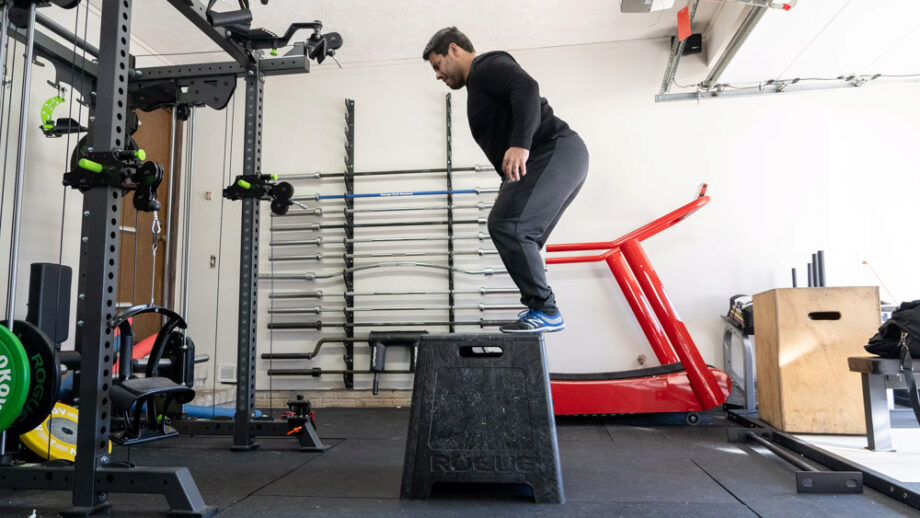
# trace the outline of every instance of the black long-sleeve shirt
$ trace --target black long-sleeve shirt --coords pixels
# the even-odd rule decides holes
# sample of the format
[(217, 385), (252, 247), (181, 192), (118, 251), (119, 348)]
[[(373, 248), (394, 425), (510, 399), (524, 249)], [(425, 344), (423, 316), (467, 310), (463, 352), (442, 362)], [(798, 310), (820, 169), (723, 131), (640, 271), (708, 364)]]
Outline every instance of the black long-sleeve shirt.
[(564, 121), (555, 116), (546, 99), (540, 96), (538, 83), (525, 72), (509, 53), (499, 51), (476, 55), (467, 78), (467, 89), (468, 93), (467, 112), (471, 133), (499, 174), (505, 153), (509, 147), (521, 147), (530, 150), (561, 136), (575, 134)]

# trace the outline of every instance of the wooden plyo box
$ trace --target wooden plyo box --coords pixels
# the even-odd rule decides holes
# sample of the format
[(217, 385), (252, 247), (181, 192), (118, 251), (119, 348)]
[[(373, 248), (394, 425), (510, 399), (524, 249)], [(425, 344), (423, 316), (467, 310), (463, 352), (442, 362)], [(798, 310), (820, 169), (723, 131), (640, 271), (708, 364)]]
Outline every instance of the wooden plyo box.
[(754, 295), (754, 315), (758, 405), (761, 418), (782, 431), (797, 433), (843, 434), (866, 434), (860, 375), (849, 371), (847, 357), (867, 355), (863, 347), (881, 324), (878, 287), (868, 287), (795, 288), (777, 289)]

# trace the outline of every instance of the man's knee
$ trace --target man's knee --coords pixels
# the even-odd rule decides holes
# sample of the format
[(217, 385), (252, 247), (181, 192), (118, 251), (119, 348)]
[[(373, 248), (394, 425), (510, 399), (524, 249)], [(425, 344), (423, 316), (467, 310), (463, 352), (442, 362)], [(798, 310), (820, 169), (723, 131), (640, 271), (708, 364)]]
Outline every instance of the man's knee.
[(487, 226), (491, 238), (496, 244), (509, 245), (516, 242), (522, 246), (528, 246), (532, 243), (537, 243), (541, 235), (541, 230), (532, 228), (523, 222), (515, 220), (495, 220), (489, 219)]
[(517, 224), (516, 220), (511, 220), (498, 218), (494, 218), (490, 216), (487, 221), (487, 228), (490, 235), (494, 238), (504, 239), (513, 238), (515, 233), (515, 228)]

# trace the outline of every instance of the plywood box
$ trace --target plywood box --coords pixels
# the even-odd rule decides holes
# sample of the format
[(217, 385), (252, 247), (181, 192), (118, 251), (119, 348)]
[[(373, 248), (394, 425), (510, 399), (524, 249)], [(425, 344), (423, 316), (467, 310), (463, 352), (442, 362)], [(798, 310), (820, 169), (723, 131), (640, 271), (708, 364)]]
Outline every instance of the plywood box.
[(782, 431), (797, 433), (866, 434), (860, 374), (848, 371), (847, 357), (867, 355), (864, 346), (880, 325), (878, 287), (833, 287), (828, 288), (799, 288), (777, 289), (754, 295), (754, 318), (756, 347), (757, 399), (761, 418)]

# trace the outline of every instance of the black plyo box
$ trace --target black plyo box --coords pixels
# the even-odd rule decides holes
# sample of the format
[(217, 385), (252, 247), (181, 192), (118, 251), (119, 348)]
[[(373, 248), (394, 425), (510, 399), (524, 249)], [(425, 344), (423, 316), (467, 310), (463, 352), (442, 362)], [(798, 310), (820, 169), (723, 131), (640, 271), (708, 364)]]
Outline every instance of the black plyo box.
[(435, 482), (518, 483), (530, 485), (537, 503), (564, 503), (564, 495), (550, 389), (542, 336), (530, 334), (424, 335), (420, 341), (402, 483), (401, 497), (408, 499), (427, 499)]

